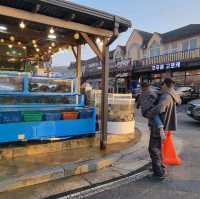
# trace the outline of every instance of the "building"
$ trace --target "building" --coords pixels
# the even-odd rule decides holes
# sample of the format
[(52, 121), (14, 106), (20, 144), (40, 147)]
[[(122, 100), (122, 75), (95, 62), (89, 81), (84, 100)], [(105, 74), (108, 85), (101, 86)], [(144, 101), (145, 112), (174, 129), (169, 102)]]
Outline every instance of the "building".
[[(149, 81), (156, 84), (166, 77), (172, 77), (179, 85), (200, 85), (200, 24), (192, 24), (164, 33), (151, 33), (136, 29), (134, 29), (125, 46), (117, 46), (115, 50), (110, 51), (110, 66), (109, 70), (110, 76), (110, 91), (121, 92), (126, 92), (132, 89), (133, 82), (140, 81)], [(84, 62), (82, 74), (83, 80), (91, 83), (95, 87), (99, 86), (101, 75), (101, 64), (98, 58), (94, 57)]]
[(152, 82), (159, 82), (162, 78), (167, 77), (171, 77), (179, 84), (195, 85), (200, 84), (200, 24), (192, 24), (163, 34), (157, 33), (147, 33), (139, 30), (135, 30), (127, 42), (127, 46), (129, 50), (129, 54), (134, 61), (133, 66), (134, 73), (133, 74), (133, 79), (148, 80)]

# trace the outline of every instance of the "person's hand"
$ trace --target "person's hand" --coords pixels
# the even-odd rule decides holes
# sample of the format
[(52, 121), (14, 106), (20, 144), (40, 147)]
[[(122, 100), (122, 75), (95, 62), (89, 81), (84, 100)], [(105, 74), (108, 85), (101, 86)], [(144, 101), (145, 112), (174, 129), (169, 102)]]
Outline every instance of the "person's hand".
[(166, 135), (164, 131), (165, 130), (161, 131), (160, 132), (161, 139), (163, 142), (166, 138)]

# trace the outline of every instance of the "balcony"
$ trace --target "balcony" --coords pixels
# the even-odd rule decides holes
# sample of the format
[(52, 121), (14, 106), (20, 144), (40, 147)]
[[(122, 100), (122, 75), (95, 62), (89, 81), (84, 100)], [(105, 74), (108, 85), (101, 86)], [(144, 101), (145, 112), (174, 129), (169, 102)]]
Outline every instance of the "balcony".
[[(182, 62), (199, 61), (200, 61), (200, 48), (199, 48), (191, 50), (177, 52), (153, 57), (142, 59), (138, 61), (133, 61), (133, 71), (137, 73), (138, 72), (146, 72), (154, 70), (154, 69), (157, 70), (156, 67), (158, 64), (158, 67), (165, 67), (162, 69), (168, 69), (170, 68), (170, 64), (171, 62), (173, 64), (172, 68), (176, 66), (177, 63), (177, 67), (181, 67), (180, 63)], [(169, 68), (167, 68), (167, 66), (169, 63)]]

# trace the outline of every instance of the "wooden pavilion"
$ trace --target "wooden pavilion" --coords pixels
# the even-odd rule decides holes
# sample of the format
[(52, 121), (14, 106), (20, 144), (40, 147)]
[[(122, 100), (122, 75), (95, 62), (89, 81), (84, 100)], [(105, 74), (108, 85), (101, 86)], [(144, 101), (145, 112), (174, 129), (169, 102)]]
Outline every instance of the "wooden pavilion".
[[(131, 25), (130, 21), (121, 17), (117, 16), (98, 10), (79, 5), (68, 1), (62, 0), (0, 0), (0, 40), (2, 48), (0, 50), (0, 61), (9, 58), (9, 51), (5, 50), (15, 47), (20, 50), (16, 58), (21, 60), (36, 57), (40, 59), (47, 59), (61, 48), (67, 48), (70, 46), (76, 59), (78, 86), (79, 93), (80, 91), (81, 45), (88, 44), (102, 62), (102, 120), (101, 142), (100, 143), (101, 149), (106, 148), (107, 136), (107, 122), (108, 90), (109, 60), (109, 45), (117, 38), (119, 34), (126, 31)], [(97, 45), (96, 39), (100, 41), (102, 46)]]

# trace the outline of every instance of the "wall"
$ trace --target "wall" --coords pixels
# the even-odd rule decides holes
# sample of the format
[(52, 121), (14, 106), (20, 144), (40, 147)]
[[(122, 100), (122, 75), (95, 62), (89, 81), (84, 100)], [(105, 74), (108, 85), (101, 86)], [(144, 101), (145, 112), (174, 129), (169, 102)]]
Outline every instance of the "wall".
[(135, 30), (130, 37), (126, 44), (126, 58), (130, 58), (134, 60), (138, 60), (142, 58), (143, 58), (143, 52), (142, 47), (143, 43), (143, 39), (140, 35), (137, 30)]

